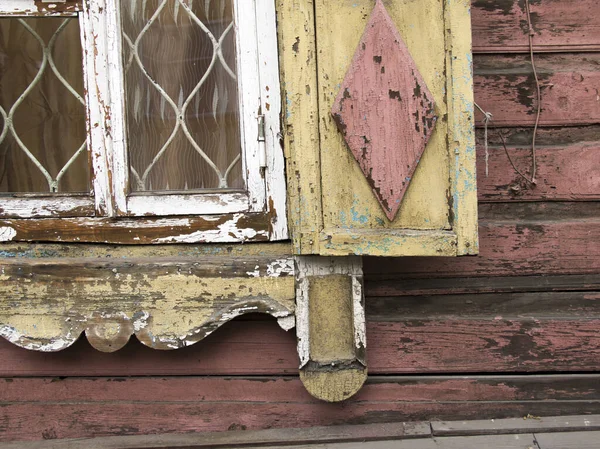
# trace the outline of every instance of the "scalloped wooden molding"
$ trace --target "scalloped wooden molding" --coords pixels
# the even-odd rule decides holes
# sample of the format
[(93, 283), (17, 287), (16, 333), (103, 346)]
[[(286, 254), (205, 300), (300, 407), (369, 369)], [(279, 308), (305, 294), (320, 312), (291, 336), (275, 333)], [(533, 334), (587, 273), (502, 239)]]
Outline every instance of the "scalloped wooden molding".
[(267, 313), (277, 318), (282, 328), (289, 330), (294, 326), (295, 297), (293, 258), (283, 255), (228, 255), (194, 257), (186, 256), (174, 258), (169, 254), (150, 258), (147, 250), (135, 251), (133, 257), (122, 258), (116, 257), (105, 258), (91, 250), (90, 257), (3, 258), (0, 274), (0, 336), (21, 347), (33, 350), (51, 352), (67, 348), (84, 333), (93, 347), (101, 351), (112, 352), (122, 348), (133, 334), (144, 344), (155, 349), (176, 349), (196, 343), (233, 318), (246, 313)]

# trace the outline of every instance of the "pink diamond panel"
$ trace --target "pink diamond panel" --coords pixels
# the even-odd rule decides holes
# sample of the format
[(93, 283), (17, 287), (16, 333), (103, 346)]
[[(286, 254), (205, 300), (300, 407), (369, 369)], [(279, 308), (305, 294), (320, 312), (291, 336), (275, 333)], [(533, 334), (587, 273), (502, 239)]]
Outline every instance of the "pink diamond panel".
[(378, 0), (360, 42), (332, 109), (332, 113), (338, 127), (387, 216), (391, 221), (395, 217), (407, 188), (436, 123), (435, 106), (434, 100), (393, 22), (382, 3)]

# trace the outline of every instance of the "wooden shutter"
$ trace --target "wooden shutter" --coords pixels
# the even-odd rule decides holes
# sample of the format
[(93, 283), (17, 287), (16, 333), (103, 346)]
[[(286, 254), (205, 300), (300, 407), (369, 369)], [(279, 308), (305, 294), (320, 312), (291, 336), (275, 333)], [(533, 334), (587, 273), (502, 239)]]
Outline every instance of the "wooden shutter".
[(286, 83), (286, 147), (289, 157), (288, 174), (294, 247), (297, 254), (402, 256), (423, 255), (451, 256), (477, 253), (477, 223), (470, 14), (468, 1), (446, 2), (442, 0), (402, 1), (365, 0), (336, 2), (316, 0), (314, 6), (299, 0), (293, 9), (285, 8), (295, 18), (284, 23), (280, 30), (280, 43), (284, 48), (282, 64)]

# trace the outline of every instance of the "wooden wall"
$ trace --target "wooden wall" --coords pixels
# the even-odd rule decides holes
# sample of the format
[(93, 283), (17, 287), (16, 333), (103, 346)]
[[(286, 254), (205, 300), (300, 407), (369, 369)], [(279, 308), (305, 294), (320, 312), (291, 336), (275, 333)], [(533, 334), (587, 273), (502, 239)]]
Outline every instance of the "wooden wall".
[[(490, 131), (489, 176), (485, 177), (482, 129), (478, 138), (481, 256), (457, 259), (365, 259), (370, 379), (358, 396), (343, 404), (323, 404), (311, 398), (298, 380), (295, 335), (279, 329), (274, 321), (258, 318), (235, 321), (197, 345), (173, 352), (155, 352), (134, 341), (117, 353), (102, 355), (83, 341), (56, 355), (27, 352), (0, 340), (0, 440), (8, 440), (283, 427), (443, 418), (453, 419), (537, 415), (600, 413), (600, 148), (600, 9), (595, 0), (531, 0), (537, 64), (542, 85), (543, 110), (538, 141), (538, 185), (531, 189), (511, 168), (495, 130)], [(530, 144), (535, 111), (535, 90), (529, 59), (523, 0), (474, 0), (472, 6), (476, 102), (494, 114), (495, 122), (507, 136), (508, 148), (523, 171), (530, 166)]]

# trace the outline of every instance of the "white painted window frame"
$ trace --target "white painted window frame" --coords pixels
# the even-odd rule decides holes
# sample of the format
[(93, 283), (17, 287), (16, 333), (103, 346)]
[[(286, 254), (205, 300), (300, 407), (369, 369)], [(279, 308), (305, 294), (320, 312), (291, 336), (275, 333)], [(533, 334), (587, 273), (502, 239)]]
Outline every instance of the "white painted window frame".
[[(0, 16), (79, 16), (84, 57), (84, 79), (86, 91), (88, 149), (91, 153), (93, 197), (70, 195), (53, 196), (45, 195), (30, 195), (0, 199), (4, 212), (3, 217), (34, 218), (66, 216), (85, 216), (84, 211), (94, 206), (95, 216), (110, 219), (161, 216), (220, 216), (231, 214), (271, 213), (270, 240), (288, 239), (286, 215), (286, 190), (283, 153), (280, 144), (280, 93), (276, 28), (276, 16), (274, 0), (235, 0), (235, 22), (242, 147), (242, 166), (247, 188), (245, 192), (153, 194), (129, 195), (123, 68), (121, 57), (121, 39), (118, 0), (83, 0), (83, 8), (53, 12), (54, 6), (65, 3), (48, 1), (48, 7), (41, 11), (34, 0), (0, 0)], [(264, 136), (259, 142), (259, 115), (264, 119)], [(237, 237), (231, 237), (230, 241), (239, 241)], [(204, 236), (198, 235), (198, 241), (202, 241)]]

